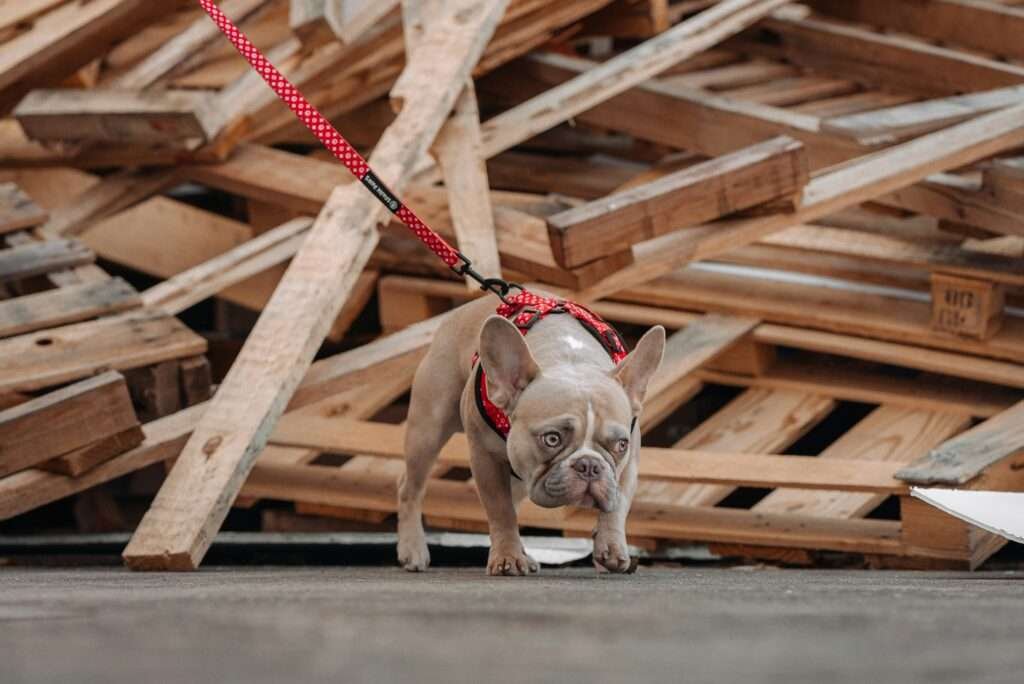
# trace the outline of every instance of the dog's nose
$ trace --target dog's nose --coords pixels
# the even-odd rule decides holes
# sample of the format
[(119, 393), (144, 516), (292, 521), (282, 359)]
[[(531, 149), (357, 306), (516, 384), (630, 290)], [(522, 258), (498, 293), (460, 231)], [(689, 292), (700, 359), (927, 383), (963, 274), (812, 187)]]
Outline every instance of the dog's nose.
[(572, 465), (573, 469), (585, 480), (596, 480), (601, 477), (602, 467), (601, 461), (597, 457), (589, 456), (580, 456)]

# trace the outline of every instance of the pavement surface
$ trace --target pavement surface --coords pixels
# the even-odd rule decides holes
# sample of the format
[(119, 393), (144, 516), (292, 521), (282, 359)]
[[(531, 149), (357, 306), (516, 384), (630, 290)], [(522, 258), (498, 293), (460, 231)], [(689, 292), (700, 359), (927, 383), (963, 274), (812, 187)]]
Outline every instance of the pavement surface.
[(440, 569), (414, 576), (392, 568), (334, 568), (216, 568), (190, 574), (134, 574), (118, 569), (0, 569), (0, 682), (151, 683), (164, 682), (346, 682), (577, 682), (854, 683), (953, 682), (1016, 683), (1024, 682), (1024, 573), (961, 574), (700, 568), (642, 568), (634, 576), (598, 577), (591, 569), (544, 569), (538, 577), (486, 578), (480, 569)]

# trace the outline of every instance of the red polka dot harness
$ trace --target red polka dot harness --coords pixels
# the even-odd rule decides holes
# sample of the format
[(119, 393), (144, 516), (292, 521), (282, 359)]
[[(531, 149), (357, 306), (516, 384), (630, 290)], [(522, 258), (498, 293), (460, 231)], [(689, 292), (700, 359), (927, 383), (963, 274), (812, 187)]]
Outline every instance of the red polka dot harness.
[[(575, 318), (585, 329), (599, 341), (616, 364), (623, 360), (628, 354), (625, 344), (615, 328), (584, 306), (570, 301), (545, 297), (523, 290), (518, 294), (507, 297), (505, 302), (497, 308), (496, 313), (512, 321), (524, 336), (539, 321), (551, 314), (568, 314)], [(476, 403), (486, 423), (503, 439), (507, 439), (510, 428), (509, 417), (488, 399), (485, 374), (476, 354), (473, 361), (477, 368), (475, 384)]]

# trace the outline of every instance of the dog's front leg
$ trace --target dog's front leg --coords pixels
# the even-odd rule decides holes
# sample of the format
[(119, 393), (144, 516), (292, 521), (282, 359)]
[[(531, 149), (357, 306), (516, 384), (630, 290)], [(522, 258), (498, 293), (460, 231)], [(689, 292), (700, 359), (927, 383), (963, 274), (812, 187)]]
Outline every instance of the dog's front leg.
[(618, 504), (613, 512), (599, 514), (594, 536), (593, 561), (598, 570), (616, 573), (628, 572), (631, 563), (625, 531), (626, 521), (637, 486), (637, 454), (632, 454), (620, 478), (620, 492)]
[(523, 575), (538, 571), (539, 565), (526, 554), (519, 533), (517, 515), (511, 490), (511, 477), (508, 464), (483, 449), (471, 446), (470, 453), (471, 470), (488, 519), (491, 544), (487, 568), (488, 575)]

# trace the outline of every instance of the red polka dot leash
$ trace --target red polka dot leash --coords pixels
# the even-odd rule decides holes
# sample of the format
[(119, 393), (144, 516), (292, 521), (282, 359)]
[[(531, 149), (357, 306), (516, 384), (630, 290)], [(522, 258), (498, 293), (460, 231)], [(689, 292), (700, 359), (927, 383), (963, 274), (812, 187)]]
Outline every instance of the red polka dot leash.
[(428, 248), (456, 273), (474, 279), (483, 290), (492, 292), (504, 301), (512, 288), (523, 289), (518, 286), (497, 278), (486, 278), (474, 270), (470, 260), (429, 227), (389, 189), (370, 167), (367, 161), (301, 93), (252, 43), (246, 35), (224, 14), (213, 0), (198, 0), (202, 7), (239, 52), (302, 122), (340, 162)]

